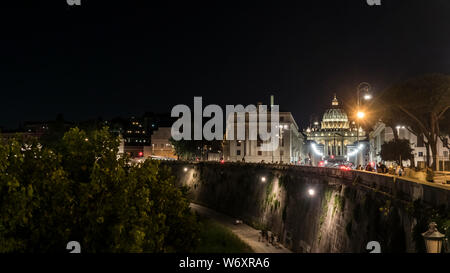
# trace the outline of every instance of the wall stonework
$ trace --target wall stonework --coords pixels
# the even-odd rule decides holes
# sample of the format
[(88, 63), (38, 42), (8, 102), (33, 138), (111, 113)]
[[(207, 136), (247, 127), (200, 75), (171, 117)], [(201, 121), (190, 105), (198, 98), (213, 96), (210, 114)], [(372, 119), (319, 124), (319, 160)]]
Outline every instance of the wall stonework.
[[(387, 175), (382, 175), (360, 171), (345, 171), (337, 169), (302, 166), (281, 166), (258, 164), (220, 163), (198, 163), (166, 162), (172, 168), (178, 184), (189, 188), (189, 194), (192, 201), (206, 206), (236, 218), (242, 219), (257, 229), (266, 228), (279, 235), (284, 245), (296, 252), (366, 252), (366, 244), (370, 241), (379, 241), (383, 252), (416, 252), (423, 247), (423, 242), (417, 239), (418, 233), (426, 230), (425, 217), (417, 216), (419, 212), (438, 209), (448, 212), (450, 208), (450, 190), (397, 178)], [(316, 192), (312, 197), (308, 193), (309, 188)]]

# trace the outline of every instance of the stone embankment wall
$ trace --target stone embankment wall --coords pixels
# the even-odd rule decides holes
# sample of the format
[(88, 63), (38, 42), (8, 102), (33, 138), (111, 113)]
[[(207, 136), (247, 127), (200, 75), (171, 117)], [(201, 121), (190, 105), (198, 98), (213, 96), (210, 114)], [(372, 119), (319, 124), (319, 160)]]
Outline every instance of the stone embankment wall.
[[(444, 186), (439, 186), (362, 171), (348, 171), (336, 169), (301, 166), (282, 166), (259, 164), (219, 163), (198, 163), (166, 162), (172, 168), (178, 184), (189, 188), (189, 194), (193, 201), (244, 221), (258, 229), (267, 229), (279, 235), (284, 245), (296, 252), (367, 252), (366, 246), (369, 241), (379, 241), (383, 252), (416, 252), (424, 251), (424, 243), (420, 234), (425, 231), (429, 220), (443, 221), (448, 220), (450, 205), (450, 190)], [(313, 196), (308, 192), (314, 190)]]

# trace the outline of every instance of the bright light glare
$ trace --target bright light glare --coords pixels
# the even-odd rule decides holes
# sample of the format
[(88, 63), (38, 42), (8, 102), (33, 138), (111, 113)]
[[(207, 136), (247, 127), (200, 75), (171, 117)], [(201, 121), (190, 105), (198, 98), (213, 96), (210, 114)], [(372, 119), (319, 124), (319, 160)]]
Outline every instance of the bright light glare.
[(315, 195), (315, 193), (314, 189), (309, 189), (308, 192), (309, 195), (311, 196)]
[(323, 152), (322, 154), (317, 148), (315, 144), (316, 143), (312, 143), (311, 145), (314, 153), (319, 156), (323, 156)]
[(358, 111), (357, 113), (357, 117), (360, 119), (364, 118), (365, 114), (364, 112)]
[(347, 154), (347, 156), (348, 158), (353, 156), (356, 155), (359, 151), (363, 149), (364, 145), (363, 144), (359, 144), (359, 146), (355, 149)]
[(184, 169), (184, 172), (187, 172), (188, 170), (188, 168), (186, 166)]
[(366, 94), (365, 96), (364, 94), (364, 99), (367, 100), (368, 100), (372, 99), (372, 95), (368, 94)]
[(266, 181), (266, 178), (265, 177), (261, 177), (261, 181), (264, 182)]

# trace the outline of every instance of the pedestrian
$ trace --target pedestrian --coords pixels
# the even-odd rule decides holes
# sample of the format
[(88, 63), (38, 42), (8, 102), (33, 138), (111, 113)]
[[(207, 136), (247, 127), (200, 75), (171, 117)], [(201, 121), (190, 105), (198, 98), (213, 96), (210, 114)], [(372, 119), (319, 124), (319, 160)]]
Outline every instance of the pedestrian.
[(381, 173), (382, 171), (381, 162), (378, 162), (376, 166), (377, 166), (376, 169), (377, 173)]

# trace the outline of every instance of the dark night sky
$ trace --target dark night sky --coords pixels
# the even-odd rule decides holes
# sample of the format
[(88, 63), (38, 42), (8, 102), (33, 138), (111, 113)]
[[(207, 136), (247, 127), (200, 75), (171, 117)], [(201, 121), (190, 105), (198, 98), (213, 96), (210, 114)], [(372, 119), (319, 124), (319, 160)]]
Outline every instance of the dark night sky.
[(75, 120), (99, 117), (108, 118), (119, 115), (139, 115), (147, 111), (169, 112), (175, 104), (193, 104), (193, 96), (203, 96), (204, 104), (248, 104), (260, 101), (267, 103), (272, 93), (281, 108), (292, 112), (300, 126), (305, 126), (313, 113), (320, 114), (329, 105), (333, 93), (337, 93), (347, 105), (351, 105), (357, 84), (362, 81), (370, 82), (375, 92), (380, 92), (391, 84), (418, 74), (431, 72), (450, 73), (450, 0), (383, 0), (380, 7), (368, 6), (365, 0), (297, 1), (288, 5), (265, 4), (261, 1), (248, 2), (212, 1), (214, 5), (193, 1), (145, 6), (131, 5), (129, 1), (107, 2), (94, 6), (92, 0), (82, 0), (81, 7), (69, 7), (63, 0), (44, 6), (0, 9), (1, 32), (0, 39), (0, 86), (2, 101), (0, 112), (0, 126), (17, 127), (20, 121), (53, 119), (60, 112), (66, 119)]

